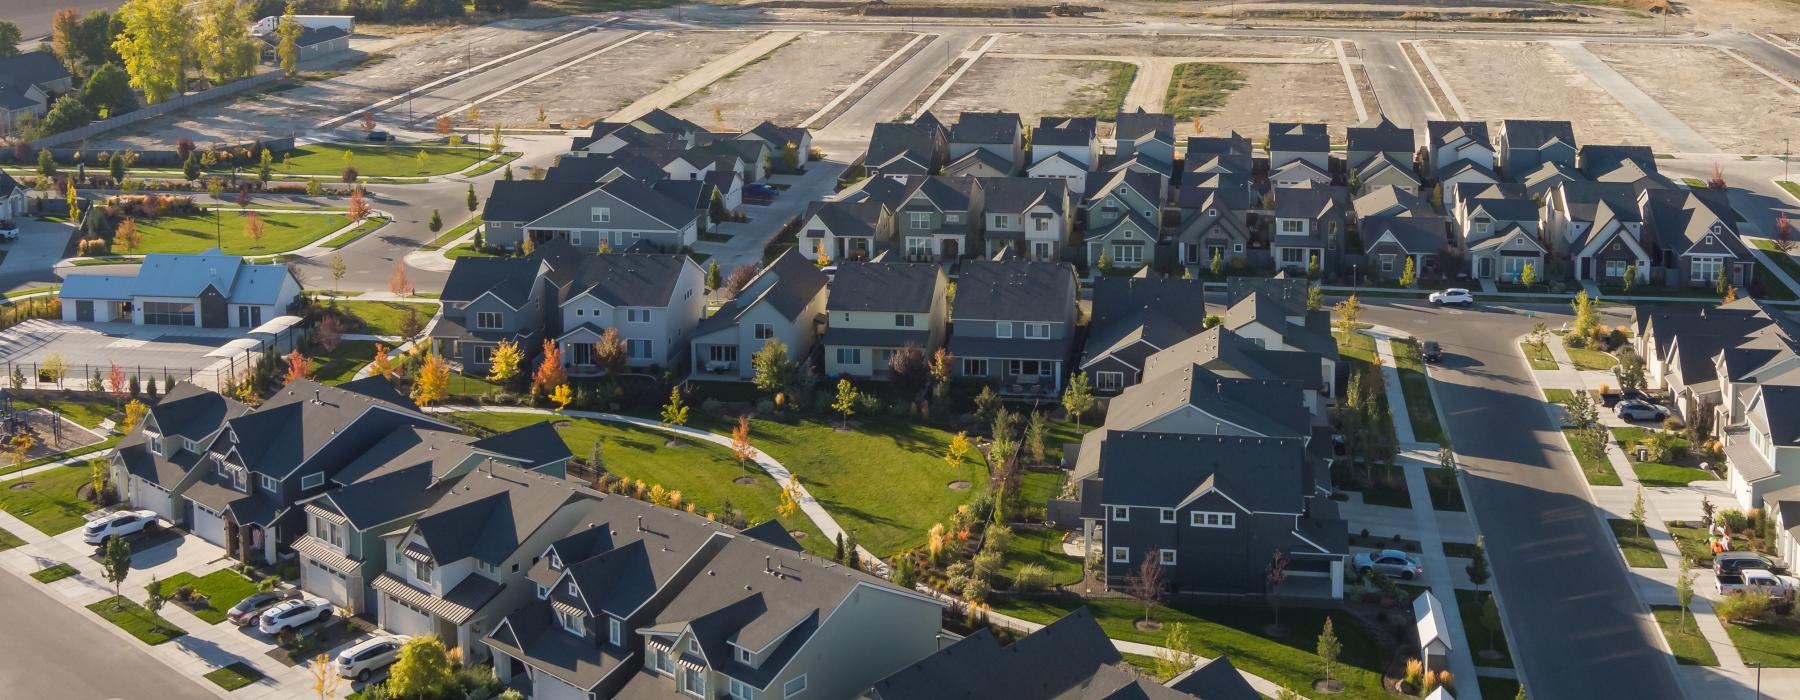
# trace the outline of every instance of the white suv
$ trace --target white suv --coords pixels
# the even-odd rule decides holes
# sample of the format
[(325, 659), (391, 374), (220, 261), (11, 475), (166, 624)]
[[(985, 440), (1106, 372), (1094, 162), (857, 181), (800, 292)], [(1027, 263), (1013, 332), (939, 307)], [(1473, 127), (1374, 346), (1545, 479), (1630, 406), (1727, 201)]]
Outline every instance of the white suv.
[(152, 510), (135, 510), (133, 511), (118, 511), (104, 515), (88, 523), (83, 530), (83, 539), (86, 544), (100, 546), (112, 537), (121, 537), (139, 533), (158, 522), (158, 515)]
[(333, 660), (333, 670), (344, 678), (353, 678), (359, 681), (367, 681), (376, 670), (388, 666), (396, 660), (398, 652), (408, 638), (396, 635), (376, 637), (362, 642), (340, 652)]
[(1449, 305), (1468, 306), (1473, 304), (1474, 298), (1471, 292), (1465, 288), (1449, 288), (1438, 292), (1431, 293), (1427, 298), (1431, 303), (1439, 305)]
[(274, 635), (286, 629), (292, 629), (329, 616), (332, 612), (332, 606), (328, 601), (318, 598), (308, 598), (300, 600), (292, 600), (281, 603), (263, 613), (259, 620), (258, 628), (263, 634)]

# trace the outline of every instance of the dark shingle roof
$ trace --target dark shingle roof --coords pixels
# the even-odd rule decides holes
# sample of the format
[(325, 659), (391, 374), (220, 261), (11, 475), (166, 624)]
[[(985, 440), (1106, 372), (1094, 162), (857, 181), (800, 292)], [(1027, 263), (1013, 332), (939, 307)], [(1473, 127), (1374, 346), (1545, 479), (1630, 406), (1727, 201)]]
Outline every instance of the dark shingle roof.
[(979, 179), (984, 192), (984, 209), (990, 212), (1019, 213), (1040, 204), (1048, 205), (1054, 212), (1063, 213), (1066, 196), (1066, 182), (1059, 178), (993, 177)]
[(955, 143), (996, 144), (1010, 144), (1019, 138), (1022, 126), (1019, 114), (1007, 112), (962, 112), (950, 132), (950, 140)]
[(940, 292), (937, 284), (942, 274), (938, 265), (929, 263), (873, 262), (857, 262), (842, 264), (831, 283), (827, 309), (834, 311), (887, 311), (925, 313), (930, 311)]
[[(564, 157), (546, 171), (543, 181), (557, 183), (587, 183), (590, 189), (607, 175), (616, 171), (645, 182), (655, 182), (664, 178), (666, 174), (652, 160), (622, 152), (605, 155), (593, 155), (586, 157)], [(500, 180), (495, 182), (496, 187), (502, 183), (529, 182)]]
[(1169, 371), (1144, 377), (1145, 381), (1127, 388), (1108, 403), (1106, 427), (1123, 430), (1139, 429), (1157, 418), (1184, 407), (1195, 408), (1221, 421), (1261, 435), (1273, 437), (1309, 437), (1311, 418), (1302, 397), (1302, 385), (1292, 381), (1227, 377), (1195, 364), (1188, 364)]
[(1272, 122), (1269, 126), (1268, 142), (1266, 150), (1271, 151), (1329, 152), (1330, 143), (1326, 125), (1321, 123), (1284, 123)]
[(1086, 146), (1092, 143), (1097, 130), (1097, 120), (1092, 117), (1061, 117), (1045, 116), (1040, 118), (1038, 125), (1032, 132), (1032, 143), (1036, 145), (1061, 146)]
[(669, 305), (682, 272), (690, 262), (686, 255), (672, 254), (614, 253), (582, 257), (572, 277), (564, 299), (571, 299), (583, 293), (587, 293), (614, 307), (660, 307)]
[(1679, 255), (1713, 233), (1716, 226), (1720, 243), (1739, 259), (1748, 259), (1750, 255), (1738, 237), (1734, 223), (1735, 215), (1723, 192), (1707, 190), (1648, 190), (1643, 193), (1645, 204), (1645, 225), (1661, 244)]
[(1174, 144), (1174, 115), (1160, 113), (1149, 113), (1140, 108), (1133, 112), (1120, 111), (1116, 116), (1115, 125), (1115, 139), (1122, 141), (1132, 141), (1148, 135), (1158, 140)]
[(1181, 280), (1159, 275), (1143, 278), (1101, 277), (1094, 282), (1090, 331), (1085, 353), (1090, 360), (1107, 354), (1122, 341), (1137, 337), (1160, 348), (1166, 348), (1202, 330), (1208, 310), (1203, 285), (1197, 280)]
[(600, 186), (601, 189), (673, 229), (680, 229), (695, 221), (698, 215), (691, 206), (674, 200), (652, 189), (644, 183), (632, 178), (619, 178)]
[(1658, 173), (1658, 168), (1652, 150), (1649, 146), (1635, 145), (1581, 145), (1577, 153), (1577, 161), (1579, 170), (1588, 177), (1597, 179), (1617, 169), (1627, 163), (1631, 163), (1646, 175)]
[(963, 263), (958, 279), (958, 302), (953, 316), (957, 319), (1035, 321), (1062, 321), (1071, 317), (1071, 309), (1075, 303), (1077, 287), (1074, 268), (1066, 263), (1013, 260), (1001, 261), (977, 260)]
[(562, 180), (498, 180), (493, 183), (494, 188), (484, 204), (483, 221), (494, 222), (498, 221), (529, 223), (571, 202), (596, 188), (595, 182), (571, 178)]
[(885, 122), (874, 125), (866, 162), (872, 166), (882, 166), (899, 157), (904, 157), (926, 168), (936, 165), (938, 139), (941, 133), (932, 123), (920, 123)]
[(968, 700), (1011, 697), (1018, 700), (1052, 700), (1085, 686), (1100, 668), (1122, 663), (1123, 659), (1086, 608), (1080, 608), (1003, 648), (987, 629), (981, 630), (873, 684), (874, 695), (882, 700)]
[(250, 412), (250, 408), (229, 397), (200, 387), (188, 381), (182, 381), (173, 386), (162, 399), (150, 407), (149, 411), (164, 436), (198, 440), (217, 431), (225, 421)]
[(1502, 122), (1502, 130), (1506, 137), (1508, 148), (1517, 149), (1539, 149), (1553, 140), (1558, 140), (1572, 147), (1576, 145), (1571, 122), (1559, 120), (1527, 120), (1509, 119)]
[(1249, 510), (1260, 512), (1299, 513), (1303, 508), (1302, 463), (1306, 460), (1301, 438), (1242, 437), (1219, 435), (1193, 435), (1106, 430), (1100, 456), (1104, 481), (1103, 494), (1106, 503), (1137, 506), (1173, 508), (1206, 489), (1216, 489)]
[(48, 83), (70, 78), (70, 74), (66, 67), (49, 51), (26, 51), (7, 57), (0, 57), (0, 89), (8, 89), (22, 94), (27, 86)]
[(449, 276), (444, 285), (441, 297), (442, 301), (467, 303), (489, 292), (514, 308), (519, 308), (528, 300), (536, 283), (541, 264), (536, 258), (463, 257), (455, 260)]
[(1346, 130), (1347, 146), (1348, 151), (1393, 152), (1402, 152), (1411, 153), (1415, 147), (1415, 136), (1413, 130), (1399, 127), (1386, 118), (1384, 114), (1378, 114), (1369, 121)]
[(432, 558), (441, 565), (471, 557), (495, 566), (510, 557), (525, 540), (546, 524), (553, 515), (565, 505), (599, 495), (576, 482), (518, 468), (490, 460), (462, 477), (414, 523), (412, 529), (419, 534), (430, 549)]
[(258, 409), (229, 420), (231, 433), (237, 440), (235, 452), (250, 471), (281, 478), (308, 460), (318, 458), (322, 448), (343, 436), (355, 433), (370, 443), (399, 425), (429, 421), (410, 400), (398, 394), (384, 378), (376, 376), (334, 387), (303, 379), (294, 381), (271, 397)]
[(810, 203), (806, 219), (818, 218), (837, 237), (872, 237), (876, 235), (881, 216), (888, 208), (880, 202), (869, 200), (857, 201), (833, 200)]
[(1435, 148), (1458, 138), (1466, 138), (1491, 149), (1492, 145), (1487, 123), (1482, 121), (1429, 121), (1427, 127), (1429, 143)]
[(1444, 249), (1447, 244), (1448, 221), (1441, 217), (1431, 216), (1384, 216), (1363, 218), (1360, 223), (1365, 250), (1372, 250), (1386, 235), (1390, 234), (1407, 254), (1434, 254)]
[(1167, 684), (1170, 689), (1206, 700), (1260, 700), (1263, 696), (1255, 690), (1238, 670), (1231, 663), (1228, 657), (1220, 656), (1199, 665), (1171, 679)]
[(742, 315), (759, 304), (769, 304), (785, 318), (796, 319), (829, 282), (825, 274), (795, 250), (788, 249), (760, 271), (745, 286), (744, 291), (700, 323), (695, 332), (696, 336), (713, 332), (736, 324)]

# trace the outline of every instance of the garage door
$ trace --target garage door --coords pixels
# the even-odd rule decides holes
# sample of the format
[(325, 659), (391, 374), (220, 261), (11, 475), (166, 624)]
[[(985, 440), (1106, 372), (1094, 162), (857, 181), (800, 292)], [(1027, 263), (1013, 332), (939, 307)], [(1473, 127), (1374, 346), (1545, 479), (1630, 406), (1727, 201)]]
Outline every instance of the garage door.
[(435, 630), (430, 616), (421, 610), (409, 606), (389, 596), (383, 595), (380, 623), (382, 627), (393, 633), (414, 636), (434, 635)]
[(190, 528), (191, 533), (210, 543), (221, 547), (225, 547), (226, 531), (225, 524), (222, 515), (196, 503), (192, 507), (192, 524)]
[(139, 477), (132, 476), (131, 500), (137, 507), (152, 510), (164, 519), (172, 523), (179, 523), (181, 519), (173, 513), (170, 493), (158, 487)]
[(544, 672), (532, 668), (531, 672), (534, 680), (532, 698), (536, 700), (587, 700), (588, 694)]
[(326, 567), (308, 558), (301, 570), (301, 588), (309, 593), (321, 597), (342, 608), (354, 609), (349, 593), (348, 575)]

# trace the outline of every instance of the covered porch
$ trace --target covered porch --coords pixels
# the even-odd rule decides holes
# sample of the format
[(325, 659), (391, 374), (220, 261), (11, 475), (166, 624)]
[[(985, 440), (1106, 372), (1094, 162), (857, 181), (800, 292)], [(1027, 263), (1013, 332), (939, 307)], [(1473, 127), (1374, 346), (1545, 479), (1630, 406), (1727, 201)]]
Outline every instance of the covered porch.
[(966, 237), (962, 234), (936, 234), (929, 236), (906, 236), (905, 241), (905, 257), (908, 262), (935, 262), (958, 259), (966, 249)]

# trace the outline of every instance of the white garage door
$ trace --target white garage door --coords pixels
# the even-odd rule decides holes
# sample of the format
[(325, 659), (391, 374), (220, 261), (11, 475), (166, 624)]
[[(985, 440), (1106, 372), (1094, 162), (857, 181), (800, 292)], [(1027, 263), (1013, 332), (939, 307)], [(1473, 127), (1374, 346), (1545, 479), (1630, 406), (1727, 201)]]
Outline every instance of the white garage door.
[(221, 547), (225, 547), (226, 532), (225, 523), (221, 515), (195, 503), (192, 508), (192, 523), (189, 532), (208, 542)]
[(335, 571), (308, 558), (301, 570), (301, 588), (307, 592), (323, 598), (340, 607), (354, 609), (350, 598), (347, 574)]
[(386, 595), (382, 595), (380, 624), (383, 628), (397, 634), (416, 636), (429, 635), (435, 633), (431, 617), (426, 613)]
[(586, 692), (580, 690), (544, 672), (532, 669), (534, 683), (532, 696), (533, 700), (587, 700), (588, 696)]
[(177, 523), (181, 520), (173, 511), (170, 493), (158, 487), (139, 477), (132, 476), (131, 499), (134, 505), (139, 508), (152, 510), (169, 523)]

